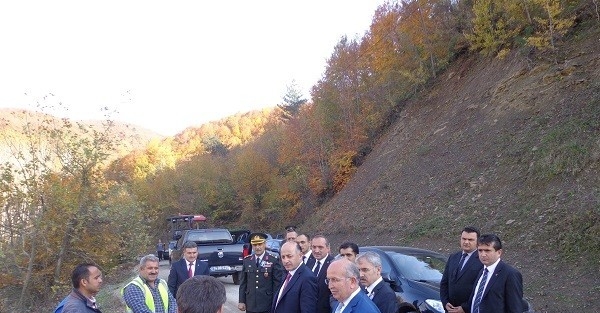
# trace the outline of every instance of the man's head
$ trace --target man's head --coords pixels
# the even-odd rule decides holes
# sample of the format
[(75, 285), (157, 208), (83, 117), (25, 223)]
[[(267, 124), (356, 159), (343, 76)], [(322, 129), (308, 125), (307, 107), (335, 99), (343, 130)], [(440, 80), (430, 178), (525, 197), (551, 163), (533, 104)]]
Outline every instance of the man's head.
[(298, 234), (295, 230), (290, 230), (292, 231), (287, 231), (286, 236), (286, 241), (289, 242), (295, 242), (296, 238), (297, 238)]
[(306, 234), (301, 234), (296, 237), (296, 242), (300, 247), (302, 251), (303, 254), (306, 254), (310, 249), (310, 237)]
[(266, 234), (262, 233), (254, 233), (250, 235), (250, 241), (253, 250), (256, 255), (260, 256), (265, 252), (266, 248), (266, 240), (268, 236)]
[(486, 234), (479, 237), (478, 242), (478, 253), (480, 261), (486, 266), (489, 266), (493, 264), (501, 257), (502, 251), (502, 244), (500, 239), (497, 235), (493, 234)]
[(85, 296), (89, 298), (96, 295), (100, 290), (103, 281), (102, 278), (102, 273), (96, 265), (89, 263), (84, 263), (76, 266), (72, 273), (71, 277), (73, 288), (77, 289)]
[(287, 271), (291, 271), (296, 269), (302, 262), (302, 253), (300, 248), (298, 244), (294, 242), (285, 242), (282, 246), (280, 250), (280, 255), (281, 261), (284, 267)]
[(198, 256), (198, 248), (197, 244), (193, 241), (186, 241), (183, 246), (183, 255), (186, 261), (189, 263), (195, 262)]
[(339, 254), (344, 257), (353, 262), (355, 262), (356, 258), (356, 257), (359, 253), (359, 249), (358, 245), (352, 242), (343, 242), (339, 247)]
[(223, 312), (223, 306), (226, 301), (226, 292), (223, 283), (214, 277), (201, 275), (202, 276), (195, 276), (183, 282), (177, 291), (176, 298), (179, 313), (218, 313)]
[(145, 256), (141, 258), (139, 265), (139, 275), (148, 282), (153, 284), (157, 280), (159, 272), (159, 261), (158, 257), (157, 257), (152, 254)]
[(472, 226), (467, 226), (463, 230), (462, 229), (460, 242), (462, 251), (466, 253), (469, 253), (477, 249), (477, 243), (480, 233), (478, 229)]
[(381, 277), (382, 262), (380, 256), (376, 253), (371, 251), (367, 251), (357, 257), (356, 262), (360, 272), (360, 281), (362, 285), (367, 287), (373, 284), (377, 280)]
[(311, 248), (313, 256), (318, 260), (322, 260), (323, 259), (329, 254), (330, 250), (330, 245), (328, 241), (324, 236), (320, 235), (316, 235), (311, 241)]
[(354, 291), (359, 288), (359, 270), (356, 264), (344, 258), (339, 259), (331, 262), (327, 270), (327, 283), (333, 297), (340, 302), (342, 302), (349, 298)]

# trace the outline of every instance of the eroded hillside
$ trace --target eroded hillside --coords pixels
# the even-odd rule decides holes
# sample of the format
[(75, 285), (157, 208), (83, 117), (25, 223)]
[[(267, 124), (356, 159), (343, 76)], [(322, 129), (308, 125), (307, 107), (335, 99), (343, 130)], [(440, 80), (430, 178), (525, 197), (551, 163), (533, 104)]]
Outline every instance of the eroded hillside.
[(600, 72), (599, 33), (597, 29), (590, 33), (580, 34), (561, 47), (555, 64), (551, 55), (529, 54), (517, 50), (504, 60), (490, 60), (471, 55), (463, 57), (437, 78), (429, 88), (403, 107), (397, 120), (380, 140), (348, 185), (303, 226), (310, 232), (328, 234), (334, 248), (345, 239), (362, 244), (414, 245), (447, 253), (458, 249), (458, 235), (461, 228), (472, 224), (487, 232), (497, 232), (505, 242), (505, 259), (523, 272), (526, 296), (539, 312), (564, 312), (576, 307), (579, 312), (595, 312), (600, 304), (600, 224)]

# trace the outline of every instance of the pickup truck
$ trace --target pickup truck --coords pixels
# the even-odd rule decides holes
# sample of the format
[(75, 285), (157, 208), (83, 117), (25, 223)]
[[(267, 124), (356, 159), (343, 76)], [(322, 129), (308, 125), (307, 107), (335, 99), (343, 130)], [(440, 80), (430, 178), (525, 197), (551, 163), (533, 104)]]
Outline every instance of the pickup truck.
[(244, 254), (244, 248), (247, 243), (250, 231), (246, 230), (232, 232), (223, 228), (209, 228), (207, 229), (195, 229), (183, 230), (175, 236), (177, 242), (172, 252), (171, 258), (171, 262), (175, 262), (182, 257), (182, 247), (185, 242), (190, 241), (194, 241), (198, 247), (198, 259), (207, 262), (209, 266), (211, 276), (218, 277), (232, 275), (234, 284), (239, 284), (240, 274), (242, 269)]

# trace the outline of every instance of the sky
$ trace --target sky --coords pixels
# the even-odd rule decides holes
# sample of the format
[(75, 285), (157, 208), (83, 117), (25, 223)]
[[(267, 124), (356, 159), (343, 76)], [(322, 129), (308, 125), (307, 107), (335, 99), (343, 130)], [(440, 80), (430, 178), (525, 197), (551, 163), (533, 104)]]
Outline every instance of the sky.
[(187, 128), (235, 114), (280, 104), (293, 80), (306, 99), (310, 99), (309, 89), (323, 76), (327, 61), (342, 36), (361, 39), (369, 28), (375, 11), (385, 0), (219, 1), (126, 1), (24, 1), (1, 1), (0, 8), (0, 108), (16, 108), (35, 109), (38, 104), (55, 108), (44, 112), (78, 120), (103, 119), (105, 106), (113, 112), (112, 119), (136, 125), (171, 137)]

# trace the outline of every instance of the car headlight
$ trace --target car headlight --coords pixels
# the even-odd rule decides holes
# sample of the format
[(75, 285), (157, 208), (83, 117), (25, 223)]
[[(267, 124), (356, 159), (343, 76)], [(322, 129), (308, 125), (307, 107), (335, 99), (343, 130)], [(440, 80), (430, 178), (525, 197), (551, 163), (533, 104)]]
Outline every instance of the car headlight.
[(426, 299), (425, 302), (428, 307), (429, 308), (438, 312), (444, 312), (444, 309), (441, 301), (432, 299)]

